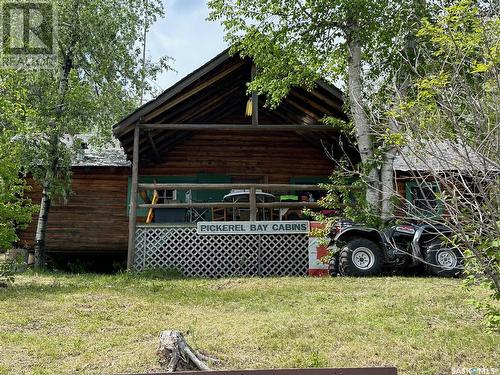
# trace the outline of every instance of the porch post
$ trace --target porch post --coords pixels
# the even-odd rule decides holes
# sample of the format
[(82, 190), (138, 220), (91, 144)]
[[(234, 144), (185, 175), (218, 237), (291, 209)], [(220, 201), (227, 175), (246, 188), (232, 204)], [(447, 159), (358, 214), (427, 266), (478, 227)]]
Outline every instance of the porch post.
[(133, 151), (132, 170), (131, 193), (130, 200), (129, 223), (128, 231), (129, 231), (128, 243), (127, 264), (127, 270), (131, 271), (133, 267), (136, 227), (137, 205), (138, 177), (139, 151), (139, 140), (140, 128), (136, 125), (134, 132)]
[[(258, 115), (258, 95), (257, 93), (254, 89), (252, 92), (252, 125), (257, 125), (259, 124)], [(253, 64), (251, 70), (251, 77), (252, 81), (255, 77), (256, 73), (256, 68), (255, 64)]]
[(256, 188), (254, 187), (250, 187), (249, 193), (250, 213), (250, 221), (256, 221), (257, 219), (257, 214), (256, 195)]

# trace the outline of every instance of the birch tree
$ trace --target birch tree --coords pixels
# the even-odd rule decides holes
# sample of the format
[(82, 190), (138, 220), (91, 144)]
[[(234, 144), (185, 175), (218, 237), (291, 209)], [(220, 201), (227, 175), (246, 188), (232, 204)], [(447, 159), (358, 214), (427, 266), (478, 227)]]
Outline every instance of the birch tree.
[[(212, 9), (211, 20), (221, 19), (226, 31), (226, 38), (232, 46), (232, 50), (252, 57), (258, 68), (257, 75), (249, 87), (267, 96), (267, 105), (275, 107), (293, 86), (313, 87), (315, 80), (322, 79), (347, 86), (346, 109), (350, 114), (352, 127), (362, 163), (362, 174), (366, 188), (365, 198), (374, 215), (390, 216), (392, 208), (389, 201), (393, 194), (392, 166), (393, 156), (387, 152), (384, 157), (385, 147), (376, 136), (380, 131), (380, 127), (394, 131), (386, 115), (387, 101), (377, 100), (381, 107), (373, 112), (374, 96), (378, 95), (382, 87), (391, 88), (387, 83), (396, 80), (396, 67), (401, 65), (401, 51), (406, 48), (408, 38), (416, 29), (416, 24), (425, 10), (425, 4), (421, 1), (370, 1), (366, 0), (304, 1), (267, 0), (252, 1), (212, 0), (208, 2)], [(325, 122), (338, 124), (337, 120), (325, 118)]]
[(444, 9), (435, 20), (426, 20), (418, 33), (419, 45), (419, 59), (412, 67), (415, 73), (407, 91), (401, 95), (401, 100), (394, 117), (402, 132), (396, 147), (405, 149), (405, 162), (413, 171), (413, 178), (421, 183), (423, 189), (436, 192), (427, 199), (440, 203), (443, 215), (422, 214), (410, 201), (403, 200), (404, 215), (409, 219), (425, 220), (432, 225), (443, 221), (453, 232), (452, 244), (467, 255), (466, 270), (472, 283), (479, 281), (491, 290), (491, 302), (477, 302), (484, 311), (491, 327), (500, 327), (500, 313), (498, 307), (500, 296), (500, 74), (500, 21), (497, 4), (462, 0)]
[(18, 75), (18, 83), (28, 91), (28, 101), (38, 114), (30, 125), (32, 132), (24, 137), (24, 157), (25, 165), (42, 189), (42, 194), (35, 241), (35, 267), (44, 267), (46, 229), (52, 200), (59, 195), (66, 199), (70, 192), (71, 161), (78, 149), (78, 142), (73, 142), (75, 147), (69, 147), (64, 138), (74, 139), (78, 134), (89, 133), (102, 140), (110, 139), (112, 125), (136, 107), (141, 92), (150, 93), (153, 89), (149, 80), (154, 78), (158, 72), (168, 67), (167, 58), (154, 62), (147, 59), (143, 62), (141, 47), (145, 30), (163, 13), (161, 0), (142, 1), (130, 0), (52, 0), (58, 12), (57, 61), (53, 69), (30, 70), (20, 71)]

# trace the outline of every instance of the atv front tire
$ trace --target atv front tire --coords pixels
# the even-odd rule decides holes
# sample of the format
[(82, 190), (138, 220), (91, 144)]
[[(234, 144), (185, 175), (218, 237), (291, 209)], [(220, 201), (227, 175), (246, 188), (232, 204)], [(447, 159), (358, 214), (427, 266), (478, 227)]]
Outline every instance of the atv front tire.
[(381, 270), (383, 261), (383, 253), (379, 246), (373, 241), (363, 238), (349, 240), (340, 252), (339, 259), (339, 273), (344, 276), (373, 276), (379, 274)]

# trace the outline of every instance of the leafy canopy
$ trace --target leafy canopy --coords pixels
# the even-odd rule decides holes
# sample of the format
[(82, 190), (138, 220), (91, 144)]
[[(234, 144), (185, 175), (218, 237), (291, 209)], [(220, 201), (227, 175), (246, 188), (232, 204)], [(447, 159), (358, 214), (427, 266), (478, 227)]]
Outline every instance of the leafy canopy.
[(21, 178), (28, 173), (46, 190), (49, 196), (67, 195), (70, 189), (71, 161), (81, 149), (79, 142), (75, 141), (77, 134), (92, 134), (95, 142), (102, 145), (111, 140), (111, 128), (118, 120), (137, 107), (142, 91), (147, 96), (155, 93), (151, 83), (159, 72), (168, 68), (168, 58), (163, 58), (155, 62), (141, 59), (144, 32), (159, 16), (163, 16), (162, 2), (158, 0), (139, 1), (133, 0), (51, 0), (58, 14), (57, 37), (57, 59), (51, 69), (40, 69), (28, 65), (19, 69), (0, 69), (0, 248), (6, 248), (17, 239), (15, 232), (16, 227), (30, 221), (33, 208), (24, 197), (26, 186)]
[(410, 20), (409, 16), (410, 10), (408, 1), (328, 0), (300, 1), (272, 0), (212, 0), (208, 2), (212, 10), (209, 19), (214, 20), (220, 19), (226, 31), (226, 38), (232, 47), (232, 51), (251, 56), (259, 69), (256, 79), (251, 83), (250, 88), (266, 94), (270, 105), (275, 107), (294, 85), (311, 87), (317, 79), (321, 78), (331, 82), (341, 84), (346, 81), (348, 52), (346, 41), (350, 38), (357, 38), (363, 45), (364, 72), (367, 79), (387, 69), (381, 67), (380, 61), (391, 64), (391, 55), (400, 45), (401, 24)]
[(42, 185), (51, 187), (48, 191), (50, 195), (64, 194), (69, 187), (71, 159), (80, 151), (79, 142), (64, 143), (60, 140), (73, 138), (79, 134), (93, 134), (93, 140), (103, 144), (111, 139), (111, 128), (114, 123), (137, 107), (142, 89), (147, 96), (155, 93), (151, 82), (162, 69), (168, 69), (168, 58), (162, 58), (158, 61), (142, 60), (142, 47), (144, 30), (163, 14), (162, 2), (158, 0), (145, 2), (132, 0), (52, 0), (58, 12), (58, 59), (54, 69), (26, 70), (17, 72), (17, 82), (27, 93), (27, 102), (37, 115), (29, 118), (29, 131), (24, 134), (24, 162), (27, 168)]
[(29, 108), (25, 105), (26, 91), (17, 86), (17, 82), (14, 78), (15, 74), (11, 71), (3, 70), (0, 73), (0, 250), (9, 249), (12, 243), (17, 241), (16, 229), (30, 222), (34, 208), (28, 200), (24, 198), (26, 187), (25, 181), (19, 173), (21, 168), (20, 161), (20, 156), (22, 149), (13, 139), (24, 126), (22, 119), (30, 115)]

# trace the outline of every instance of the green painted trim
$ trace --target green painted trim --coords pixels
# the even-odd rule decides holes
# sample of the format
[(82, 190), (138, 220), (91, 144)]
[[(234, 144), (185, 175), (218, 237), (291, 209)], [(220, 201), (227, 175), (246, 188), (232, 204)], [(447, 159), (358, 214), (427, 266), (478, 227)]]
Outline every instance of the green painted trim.
[[(413, 195), (411, 189), (415, 187), (426, 187), (424, 188), (432, 187), (435, 194), (438, 194), (440, 191), (439, 185), (436, 183), (426, 183), (417, 181), (406, 181), (405, 184), (405, 196), (408, 202), (413, 202)], [(421, 215), (427, 218), (439, 218), (443, 215), (444, 209), (444, 205), (442, 201), (436, 197), (437, 209), (435, 213), (430, 212), (426, 210), (422, 210), (417, 208), (413, 208), (415, 214)]]
[(293, 184), (312, 184), (329, 183), (329, 177), (319, 176), (296, 176), (290, 178), (290, 183)]
[[(138, 176), (138, 183), (153, 183), (155, 179), (157, 183), (231, 183), (231, 177), (226, 175), (199, 173), (200, 174), (189, 176)], [(218, 191), (194, 191), (192, 197), (193, 201), (206, 202), (211, 202), (222, 201), (223, 196), (229, 192), (227, 191), (216, 190)], [(129, 175), (128, 180), (127, 202), (126, 211), (127, 217), (129, 214), (131, 187), (131, 178)], [(177, 190), (177, 200), (182, 203), (186, 203), (186, 190), (181, 191)], [(147, 216), (148, 209), (144, 208), (137, 208), (137, 217), (143, 217)], [(141, 196), (138, 193), (137, 202), (139, 204), (143, 204), (144, 202)], [(152, 191), (148, 191), (148, 196), (152, 197)], [(209, 211), (209, 216), (211, 215), (211, 211)]]

